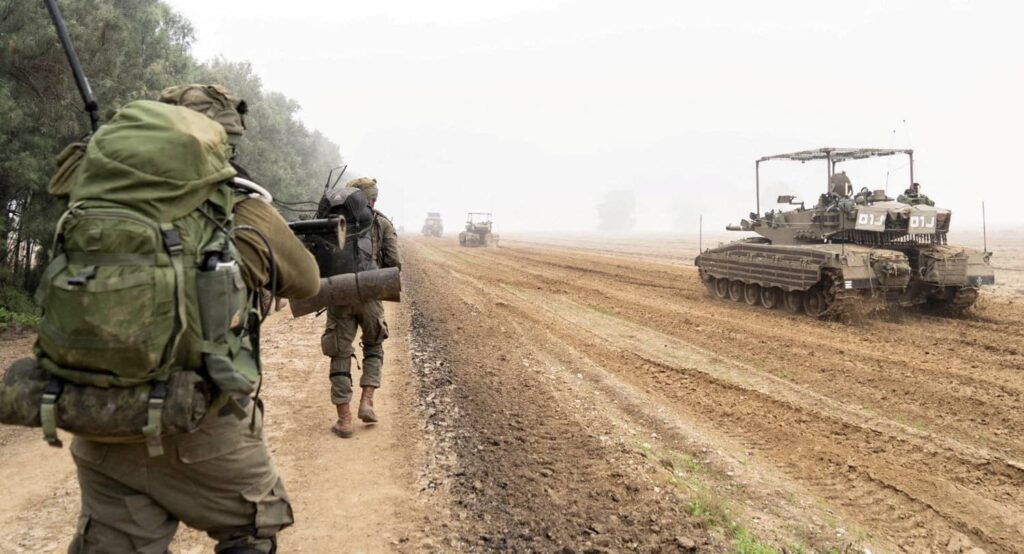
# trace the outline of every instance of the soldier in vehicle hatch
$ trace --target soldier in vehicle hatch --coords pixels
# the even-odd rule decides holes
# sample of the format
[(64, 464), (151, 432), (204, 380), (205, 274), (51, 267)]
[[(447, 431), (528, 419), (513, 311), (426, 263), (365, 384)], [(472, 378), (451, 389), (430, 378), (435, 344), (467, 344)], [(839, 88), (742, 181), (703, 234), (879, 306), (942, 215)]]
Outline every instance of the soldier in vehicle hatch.
[(905, 204), (915, 205), (924, 204), (930, 206), (934, 206), (934, 202), (926, 195), (920, 192), (920, 184), (915, 182), (899, 196), (898, 195), (897, 201)]
[(830, 186), (830, 193), (834, 196), (842, 198), (850, 196), (852, 192), (852, 184), (846, 173), (841, 171), (831, 176), (829, 180)]
[[(331, 430), (341, 438), (350, 438), (353, 434), (353, 424), (350, 405), (353, 393), (351, 368), (354, 355), (353, 342), (358, 329), (362, 329), (361, 342), (363, 353), (362, 374), (360, 378), (361, 396), (357, 415), (364, 423), (376, 423), (378, 418), (374, 410), (373, 398), (375, 390), (381, 386), (381, 374), (384, 356), (383, 343), (389, 336), (382, 301), (376, 300), (353, 306), (332, 306), (328, 308), (327, 326), (323, 334), (321, 344), (323, 353), (330, 357), (331, 402), (336, 406), (337, 420)], [(374, 215), (370, 231), (374, 261), (379, 269), (394, 267), (400, 269), (401, 265), (397, 241), (397, 234), (391, 221), (374, 208), (378, 193), (377, 179), (362, 177), (348, 182), (345, 186), (361, 189), (366, 196)]]

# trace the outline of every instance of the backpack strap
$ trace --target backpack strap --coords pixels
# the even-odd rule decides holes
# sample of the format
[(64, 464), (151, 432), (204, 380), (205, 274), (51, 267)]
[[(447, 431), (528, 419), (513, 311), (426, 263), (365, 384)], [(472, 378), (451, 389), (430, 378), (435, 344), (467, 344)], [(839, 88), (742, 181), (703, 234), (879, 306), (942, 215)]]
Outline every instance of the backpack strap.
[(147, 408), (147, 422), (142, 431), (146, 441), (148, 454), (152, 457), (164, 455), (161, 433), (162, 427), (162, 411), (167, 395), (167, 389), (166, 382), (157, 380), (151, 383), (148, 397)]
[(57, 423), (56, 404), (58, 399), (63, 391), (64, 383), (61, 379), (55, 376), (51, 375), (43, 393), (40, 408), (40, 415), (44, 438), (49, 445), (60, 449), (63, 445), (57, 434)]
[(53, 242), (51, 246), (51, 251), (55, 253), (63, 252), (63, 227), (67, 217), (78, 211), (84, 202), (82, 201), (76, 201), (78, 202), (71, 203), (58, 220), (55, 228)]
[(175, 277), (175, 292), (177, 301), (176, 316), (178, 330), (171, 344), (167, 357), (168, 363), (172, 362), (182, 337), (185, 333), (187, 327), (186, 308), (187, 304), (186, 293), (184, 247), (179, 233), (172, 223), (161, 223), (160, 227), (165, 248), (169, 254)]
[[(167, 364), (173, 363), (174, 355), (187, 328), (186, 311), (186, 295), (184, 246), (179, 232), (171, 223), (161, 223), (160, 228), (165, 249), (169, 255), (175, 278), (176, 312), (176, 325), (178, 329), (168, 351)], [(161, 456), (164, 452), (162, 444), (162, 413), (167, 395), (166, 381), (154, 379), (151, 383), (147, 403), (147, 421), (142, 430), (150, 457)]]

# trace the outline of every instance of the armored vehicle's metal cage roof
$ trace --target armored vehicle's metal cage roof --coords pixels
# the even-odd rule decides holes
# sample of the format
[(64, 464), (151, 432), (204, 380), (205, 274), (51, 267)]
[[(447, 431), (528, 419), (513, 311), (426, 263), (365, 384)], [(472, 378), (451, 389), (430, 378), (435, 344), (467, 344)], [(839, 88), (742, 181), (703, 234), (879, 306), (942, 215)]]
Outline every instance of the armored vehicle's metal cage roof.
[(785, 159), (803, 162), (815, 160), (830, 160), (837, 163), (842, 161), (903, 154), (912, 155), (913, 149), (889, 149), (867, 148), (833, 148), (828, 147), (816, 149), (762, 157), (757, 162), (779, 159)]
[(762, 157), (755, 162), (756, 193), (756, 213), (761, 213), (760, 206), (760, 163), (772, 160), (786, 160), (799, 161), (803, 163), (808, 161), (825, 160), (826, 164), (827, 178), (831, 180), (836, 164), (850, 160), (856, 160), (897, 155), (907, 155), (910, 160), (909, 165), (910, 183), (914, 183), (914, 173), (913, 150), (909, 149), (852, 148), (838, 148), (826, 147), (817, 149)]

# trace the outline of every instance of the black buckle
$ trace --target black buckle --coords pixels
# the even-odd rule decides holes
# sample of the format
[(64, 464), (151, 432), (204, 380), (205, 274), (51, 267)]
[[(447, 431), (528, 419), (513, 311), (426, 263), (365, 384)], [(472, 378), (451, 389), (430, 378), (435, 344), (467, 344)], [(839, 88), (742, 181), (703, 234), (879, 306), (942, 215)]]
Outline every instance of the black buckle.
[(151, 384), (151, 388), (149, 394), (149, 399), (157, 399), (161, 400), (166, 399), (168, 393), (167, 384), (163, 381), (155, 381)]
[(170, 229), (163, 230), (162, 233), (164, 244), (170, 254), (174, 255), (182, 252), (183, 250), (182, 241), (180, 235), (177, 230), (172, 228)]
[(86, 266), (81, 272), (67, 279), (67, 284), (73, 286), (85, 286), (89, 280), (95, 277), (97, 272), (96, 266)]
[(56, 376), (51, 375), (43, 391), (43, 395), (52, 397), (54, 400), (61, 395), (64, 387), (64, 381)]

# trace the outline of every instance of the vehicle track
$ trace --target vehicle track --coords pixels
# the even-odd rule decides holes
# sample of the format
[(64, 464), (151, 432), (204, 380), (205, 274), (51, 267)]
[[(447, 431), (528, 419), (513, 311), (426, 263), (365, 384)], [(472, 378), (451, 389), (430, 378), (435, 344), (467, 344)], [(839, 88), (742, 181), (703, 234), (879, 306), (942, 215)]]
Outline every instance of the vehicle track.
[[(802, 485), (879, 538), (910, 552), (943, 548), (963, 535), (990, 552), (1014, 552), (1024, 540), (1024, 446), (1012, 430), (1024, 424), (1019, 408), (1022, 393), (1020, 318), (1010, 306), (989, 302), (977, 315), (953, 320), (909, 313), (895, 318), (847, 323), (822, 322), (715, 300), (708, 295), (693, 271), (619, 256), (535, 246), (480, 250), (461, 249), (442, 242), (417, 241), (413, 250), (448, 271), (452, 288), (491, 291), (492, 295), (608, 371), (649, 390), (695, 424), (724, 433), (759, 454), (758, 459)], [(957, 337), (961, 345), (948, 347), (941, 339), (943, 333)]]
[[(988, 446), (1005, 451), (1008, 456), (1024, 457), (1021, 443), (1012, 433), (1024, 423), (1024, 415), (1014, 407), (1022, 400), (1024, 358), (1014, 355), (1024, 342), (1014, 338), (1014, 316), (1004, 317), (1001, 328), (1011, 331), (1006, 335), (996, 332), (988, 321), (940, 318), (913, 313), (888, 317), (896, 321), (870, 319), (849, 324), (815, 321), (710, 298), (692, 275), (675, 273), (671, 278), (684, 282), (693, 277), (687, 293), (676, 295), (623, 287), (610, 270), (601, 282), (579, 281), (570, 271), (557, 274), (548, 269), (532, 270), (525, 262), (547, 264), (534, 253), (521, 257), (514, 251), (507, 262), (520, 273), (527, 272), (559, 291), (568, 282), (577, 282), (577, 289), (565, 292), (596, 308), (614, 307), (624, 317), (647, 323), (708, 348), (730, 350), (730, 355), (768, 371), (843, 395), (866, 406), (881, 404), (880, 411), (895, 414), (909, 422), (927, 427), (929, 416), (938, 414), (939, 432), (948, 433), (950, 427), (963, 438), (977, 437), (979, 419), (986, 421), (982, 436), (989, 440)], [(833, 378), (837, 370), (850, 376), (840, 382)], [(966, 348), (949, 343), (953, 339), (969, 344)], [(505, 262), (487, 259), (482, 267)], [(823, 366), (821, 359), (828, 359), (831, 367)], [(693, 333), (693, 327), (700, 327), (704, 333)], [(915, 402), (906, 402), (907, 396), (917, 397)], [(655, 270), (658, 278), (662, 278), (662, 268)], [(579, 288), (588, 288), (588, 294), (581, 294)], [(808, 349), (819, 356), (807, 356)], [(561, 258), (554, 266), (564, 266)], [(636, 266), (627, 270), (636, 274)]]

